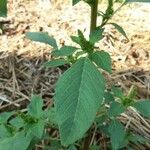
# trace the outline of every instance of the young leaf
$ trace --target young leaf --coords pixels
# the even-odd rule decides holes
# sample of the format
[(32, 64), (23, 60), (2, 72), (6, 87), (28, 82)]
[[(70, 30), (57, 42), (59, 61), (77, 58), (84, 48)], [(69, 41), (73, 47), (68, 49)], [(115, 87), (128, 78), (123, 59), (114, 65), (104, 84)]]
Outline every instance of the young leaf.
[(69, 146), (70, 147), (66, 150), (77, 150), (77, 148), (73, 145)]
[(93, 43), (90, 42), (86, 40), (86, 37), (85, 39), (84, 35), (81, 30), (78, 30), (78, 37), (76, 36), (71, 36), (72, 41), (73, 41), (78, 44), (79, 44), (82, 50), (88, 53), (93, 51), (94, 47)]
[(135, 102), (133, 106), (134, 107), (144, 116), (150, 118), (150, 100), (140, 100), (136, 102)]
[(124, 127), (120, 122), (116, 120), (112, 120), (110, 124), (109, 123), (109, 128), (108, 128), (111, 140), (112, 148), (113, 150), (117, 150), (118, 149), (120, 145), (123, 141), (125, 137), (126, 132), (125, 131)]
[(52, 51), (52, 55), (56, 57), (63, 56), (69, 56), (73, 54), (78, 48), (76, 47), (68, 46), (64, 46), (62, 47), (58, 50), (56, 50)]
[(72, 4), (73, 6), (82, 0), (72, 0)]
[(12, 137), (6, 138), (0, 141), (0, 150), (21, 150), (19, 149), (23, 150), (27, 150), (28, 147), (30, 143), (31, 139), (32, 138), (26, 137), (24, 132), (20, 132), (16, 134)]
[(91, 59), (95, 62), (97, 66), (109, 72), (110, 74), (112, 72), (111, 63), (111, 58), (109, 54), (110, 53), (108, 53), (104, 51), (97, 51), (92, 54)]
[(55, 49), (59, 48), (58, 47), (56, 41), (53, 37), (51, 37), (45, 32), (27, 32), (26, 35), (28, 39), (29, 37), (29, 39), (34, 41), (43, 43), (48, 44), (54, 48)]
[(122, 92), (121, 88), (113, 86), (112, 86), (111, 90), (114, 96), (120, 98), (124, 97), (123, 90)]
[(2, 140), (4, 138), (11, 136), (11, 133), (6, 129), (5, 125), (0, 125), (0, 139)]
[(115, 102), (112, 102), (108, 111), (109, 118), (110, 117), (115, 117), (119, 115), (125, 111), (125, 107), (123, 107), (120, 103), (113, 101)]
[(44, 119), (48, 119), (49, 123), (52, 124), (57, 125), (56, 115), (55, 108), (50, 108), (44, 111), (43, 112), (43, 117)]
[(37, 95), (32, 95), (31, 100), (31, 102), (28, 107), (28, 113), (32, 116), (36, 118), (40, 118), (42, 114), (43, 100)]
[(0, 114), (0, 124), (6, 123), (9, 118), (13, 115), (13, 112), (4, 112)]
[(11, 119), (9, 123), (14, 126), (18, 129), (19, 129), (25, 125), (25, 124), (22, 118), (18, 116), (16, 117), (12, 119)]
[(7, 0), (0, 0), (0, 17), (7, 17)]
[(113, 96), (110, 92), (106, 92), (104, 93), (105, 103), (109, 103), (115, 101), (114, 97)]
[(94, 44), (95, 43), (99, 41), (103, 38), (103, 34), (104, 28), (97, 28), (97, 29), (93, 31), (90, 35), (90, 42)]
[(65, 60), (63, 59), (62, 59), (55, 59), (57, 60), (52, 60), (45, 63), (44, 66), (47, 67), (52, 67), (50, 68), (55, 67), (61, 66), (67, 64), (69, 63)]
[(49, 147), (46, 147), (48, 148), (44, 150), (61, 150), (62, 149), (61, 142), (60, 144), (59, 139), (51, 139), (50, 143), (51, 143)]
[(36, 123), (32, 124), (30, 128), (31, 132), (32, 135), (40, 139), (41, 139), (43, 135), (45, 122), (42, 120), (40, 120)]
[(80, 38), (76, 36), (71, 36), (71, 40), (76, 43), (80, 45), (81, 45)]
[(128, 38), (123, 28), (117, 24), (115, 23), (109, 23), (115, 27), (116, 30), (117, 28), (118, 32), (120, 32), (128, 41)]
[(54, 98), (54, 102), (56, 110), (56, 115), (60, 132), (61, 140), (61, 144), (66, 145), (73, 144), (76, 140), (81, 139), (83, 135), (89, 128), (93, 122), (99, 107), (103, 100), (104, 91), (105, 85), (103, 77), (101, 74), (92, 62), (87, 58), (80, 58), (77, 62), (62, 75), (59, 79), (56, 86), (56, 90)]

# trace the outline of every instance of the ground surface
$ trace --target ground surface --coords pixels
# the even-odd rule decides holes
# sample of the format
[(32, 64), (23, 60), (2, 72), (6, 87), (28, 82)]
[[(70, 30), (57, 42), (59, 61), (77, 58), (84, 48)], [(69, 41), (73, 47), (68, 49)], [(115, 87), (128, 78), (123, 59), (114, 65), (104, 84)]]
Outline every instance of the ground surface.
[[(77, 29), (84, 31), (86, 36), (88, 35), (89, 13), (89, 7), (81, 2), (73, 8), (71, 6), (68, 0), (65, 1), (61, 0), (55, 1), (50, 4), (49, 1), (35, 0), (8, 0), (9, 4), (8, 5), (9, 11), (8, 16), (5, 20), (8, 22), (5, 26), (4, 31), (0, 36), (0, 107), (0, 111), (18, 109), (25, 109), (30, 99), (31, 94), (34, 93), (41, 94), (45, 101), (45, 105), (49, 105), (54, 93), (54, 84), (58, 78), (65, 69), (65, 67), (50, 69), (43, 68), (42, 65), (46, 60), (51, 59), (50, 53), (51, 49), (49, 46), (39, 43), (32, 42), (25, 37), (25, 33), (29, 31), (42, 31), (47, 32), (51, 35), (55, 36), (59, 44), (70, 44), (71, 42), (69, 36), (76, 33)], [(138, 90), (138, 98), (150, 98), (150, 14), (150, 5), (146, 4), (137, 4), (135, 5), (129, 5), (125, 7), (113, 17), (112, 22), (116, 22), (124, 28), (129, 38), (129, 42), (122, 36), (115, 31), (112, 27), (108, 26), (105, 39), (97, 45), (102, 49), (106, 50), (110, 53), (113, 60), (113, 73), (110, 75), (106, 75), (109, 85), (113, 84), (120, 85), (127, 93), (132, 85), (136, 86)], [(110, 41), (109, 34), (114, 38), (113, 43)], [(100, 9), (104, 8), (105, 4), (103, 4)], [(136, 123), (133, 127), (136, 127)]]

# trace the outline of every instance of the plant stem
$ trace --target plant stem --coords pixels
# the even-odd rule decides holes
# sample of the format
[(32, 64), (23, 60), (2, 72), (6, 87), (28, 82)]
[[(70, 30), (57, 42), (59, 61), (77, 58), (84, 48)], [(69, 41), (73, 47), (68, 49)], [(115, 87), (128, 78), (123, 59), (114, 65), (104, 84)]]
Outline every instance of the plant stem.
[(97, 19), (98, 5), (98, 0), (95, 0), (95, 2), (94, 0), (90, 6), (91, 6), (91, 18), (90, 29), (90, 33), (96, 29), (97, 25)]

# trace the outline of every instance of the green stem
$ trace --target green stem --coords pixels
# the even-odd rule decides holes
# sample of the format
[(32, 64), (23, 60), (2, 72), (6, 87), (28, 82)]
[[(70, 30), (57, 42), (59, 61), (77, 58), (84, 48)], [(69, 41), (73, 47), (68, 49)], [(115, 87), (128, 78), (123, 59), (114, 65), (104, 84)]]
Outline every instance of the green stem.
[(91, 18), (90, 29), (90, 33), (96, 29), (97, 25), (97, 19), (98, 5), (98, 0), (96, 0), (92, 2), (90, 6), (91, 6)]

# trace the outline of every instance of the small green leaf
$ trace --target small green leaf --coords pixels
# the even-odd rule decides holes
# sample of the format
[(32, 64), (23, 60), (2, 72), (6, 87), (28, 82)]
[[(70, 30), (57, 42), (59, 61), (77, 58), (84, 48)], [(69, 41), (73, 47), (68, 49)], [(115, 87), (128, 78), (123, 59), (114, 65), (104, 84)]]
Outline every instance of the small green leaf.
[(102, 124), (99, 124), (98, 128), (100, 131), (100, 133), (102, 133), (107, 136), (109, 137), (110, 136), (109, 133), (108, 127), (109, 129), (108, 123), (107, 125), (105, 121), (107, 120), (105, 120)]
[(117, 150), (118, 149), (120, 145), (123, 141), (125, 137), (126, 132), (125, 131), (124, 127), (120, 122), (116, 120), (112, 120), (109, 125), (109, 128), (108, 128), (111, 140), (112, 148), (113, 150)]
[(77, 150), (77, 148), (73, 145), (69, 146), (70, 147), (66, 150)]
[(28, 113), (32, 116), (36, 118), (40, 118), (42, 115), (43, 100), (41, 99), (42, 98), (37, 95), (32, 95), (31, 100), (31, 102), (28, 107)]
[(118, 31), (119, 32), (128, 40), (128, 38), (123, 28), (117, 24), (115, 23), (109, 23), (114, 26)]
[(135, 102), (133, 106), (134, 107), (144, 116), (150, 118), (150, 100), (140, 100), (136, 102)]
[(78, 48), (70, 46), (64, 46), (60, 48), (60, 49), (52, 51), (52, 55), (56, 57), (63, 56), (69, 56), (73, 54)]
[(107, 103), (109, 103), (115, 101), (114, 97), (113, 96), (110, 92), (105, 92), (104, 96), (106, 104)]
[(108, 111), (109, 118), (110, 117), (115, 117), (119, 115), (125, 111), (125, 107), (123, 106), (119, 103), (114, 101), (115, 102), (112, 102)]
[(40, 139), (42, 138), (44, 131), (45, 122), (42, 120), (40, 120), (36, 123), (32, 124), (30, 128), (32, 135)]
[(43, 43), (48, 44), (54, 48), (55, 49), (59, 48), (58, 47), (55, 39), (47, 34), (46, 32), (27, 32), (26, 35), (28, 39), (29, 37), (29, 39), (34, 41)]
[(27, 150), (28, 147), (30, 143), (31, 139), (32, 138), (26, 137), (26, 136), (24, 132), (20, 132), (16, 134), (12, 137), (6, 138), (0, 141), (0, 150), (21, 150), (19, 149), (23, 150)]
[(51, 144), (48, 148), (48, 149), (45, 150), (61, 150), (62, 148), (61, 144), (58, 139), (51, 139)]
[(97, 29), (93, 31), (90, 35), (90, 42), (94, 44), (95, 43), (99, 41), (103, 38), (103, 34), (104, 28), (97, 28)]
[(49, 123), (52, 124), (57, 125), (56, 115), (55, 108), (50, 108), (44, 111), (43, 112), (43, 117), (44, 119), (48, 119)]
[(97, 51), (92, 54), (91, 59), (95, 62), (97, 66), (109, 72), (110, 74), (112, 72), (111, 63), (111, 58), (109, 54), (109, 53), (106, 52), (102, 50), (103, 51)]
[(0, 17), (7, 17), (7, 0), (0, 0)]
[(120, 98), (124, 97), (124, 95), (122, 89), (118, 87), (112, 86), (111, 90), (114, 96)]
[(56, 85), (54, 100), (54, 105), (56, 109), (56, 115), (60, 132), (61, 142), (62, 144), (68, 146), (66, 145), (72, 144), (77, 140), (83, 137), (83, 136), (92, 124), (96, 116), (96, 114), (99, 108), (103, 101), (103, 98), (105, 86), (104, 78), (103, 77), (99, 71), (91, 61), (87, 58), (80, 58), (76, 63), (72, 65), (72, 67), (67, 70), (59, 79)]
[(78, 37), (76, 36), (71, 36), (72, 41), (80, 45), (81, 49), (86, 52), (89, 53), (91, 53), (92, 52), (94, 48), (94, 44), (86, 40), (86, 37), (85, 39), (84, 35), (81, 30), (78, 30)]
[(0, 125), (0, 140), (4, 139), (5, 138), (10, 136), (12, 134), (6, 129), (5, 125)]
[(80, 38), (76, 36), (71, 36), (71, 40), (76, 43), (80, 45), (81, 45)]
[(4, 112), (0, 114), (0, 124), (6, 123), (8, 120), (13, 114), (13, 112)]
[(72, 0), (72, 4), (73, 6), (82, 0)]
[(10, 120), (10, 124), (14, 126), (18, 129), (19, 129), (25, 125), (23, 119), (18, 116), (19, 117), (16, 117)]
[(55, 59), (57, 60), (52, 60), (45, 63), (44, 66), (47, 67), (52, 67), (50, 68), (61, 66), (69, 63), (67, 62), (69, 61), (67, 61), (63, 59)]

